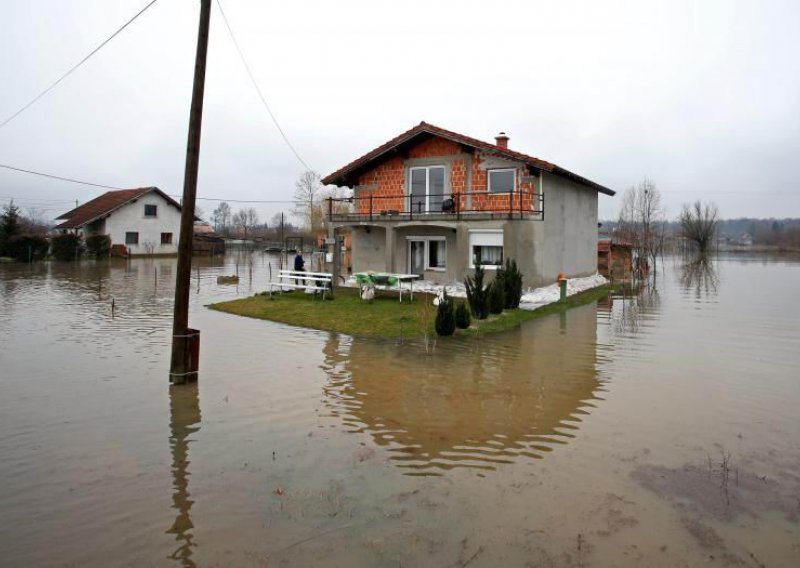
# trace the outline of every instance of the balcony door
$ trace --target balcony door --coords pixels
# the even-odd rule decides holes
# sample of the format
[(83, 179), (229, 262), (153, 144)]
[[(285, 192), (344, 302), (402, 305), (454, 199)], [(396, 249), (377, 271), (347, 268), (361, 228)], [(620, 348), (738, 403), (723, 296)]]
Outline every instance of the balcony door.
[(444, 191), (445, 181), (445, 170), (444, 166), (411, 167), (409, 178), (410, 186), (410, 206), (413, 214), (436, 212), (442, 212), (442, 205), (445, 195)]

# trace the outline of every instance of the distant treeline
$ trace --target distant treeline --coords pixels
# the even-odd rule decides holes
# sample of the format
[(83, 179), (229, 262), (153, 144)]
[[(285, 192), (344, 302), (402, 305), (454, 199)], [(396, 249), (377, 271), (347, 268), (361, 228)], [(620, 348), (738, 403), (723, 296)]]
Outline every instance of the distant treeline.
[[(753, 245), (766, 245), (791, 248), (800, 248), (800, 218), (767, 219), (745, 218), (727, 219), (718, 221), (717, 232), (718, 239), (736, 241), (744, 235), (750, 235)], [(681, 227), (677, 221), (666, 221), (666, 231), (668, 235), (678, 235)], [(612, 234), (617, 225), (617, 221), (602, 221), (601, 233)]]

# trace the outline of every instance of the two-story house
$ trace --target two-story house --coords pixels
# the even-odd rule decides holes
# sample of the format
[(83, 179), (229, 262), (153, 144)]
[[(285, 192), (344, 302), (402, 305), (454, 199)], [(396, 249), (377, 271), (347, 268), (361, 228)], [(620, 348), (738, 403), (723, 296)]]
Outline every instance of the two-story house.
[(62, 222), (54, 228), (63, 232), (74, 232), (86, 238), (95, 235), (106, 235), (110, 237), (112, 246), (125, 250), (128, 255), (176, 255), (180, 229), (181, 205), (155, 186), (142, 188), (109, 191), (58, 217)]
[(598, 194), (613, 196), (615, 192), (556, 165), (510, 149), (505, 134), (497, 135), (494, 145), (422, 122), (321, 180), (324, 184), (352, 188), (352, 198), (328, 201), (328, 217), (332, 228), (350, 227), (352, 234), (352, 270), (418, 274), (423, 279), (444, 283), (463, 280), (479, 262), (491, 272), (509, 258), (517, 261), (526, 286), (533, 287), (553, 283), (562, 271), (569, 277), (589, 276), (597, 272)]

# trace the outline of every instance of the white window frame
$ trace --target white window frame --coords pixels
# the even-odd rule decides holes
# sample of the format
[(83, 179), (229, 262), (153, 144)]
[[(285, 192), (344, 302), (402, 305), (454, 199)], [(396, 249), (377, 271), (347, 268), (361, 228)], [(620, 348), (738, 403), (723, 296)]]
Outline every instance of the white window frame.
[[(473, 250), (474, 246), (500, 246), (503, 250), (503, 261), (505, 262), (506, 257), (504, 243), (504, 231), (501, 229), (486, 229), (482, 230), (469, 230), (468, 262), (468, 266), (474, 269), (476, 266), (473, 261)], [(500, 267), (496, 265), (482, 265), (484, 270), (496, 270)], [(480, 242), (482, 240), (485, 242)]]
[[(412, 241), (424, 242), (424, 270), (429, 271), (446, 272), (447, 268), (447, 238), (444, 236), (409, 236), (406, 238), (407, 242), (407, 266), (409, 271), (411, 268), (411, 247), (409, 243)], [(433, 267), (429, 265), (430, 245), (430, 241), (444, 242), (444, 267)]]
[(509, 171), (513, 173), (513, 179), (511, 191), (509, 192), (504, 191), (495, 193), (512, 193), (516, 191), (517, 185), (517, 168), (493, 168), (487, 170), (487, 189), (488, 193), (493, 193), (491, 185), (492, 172), (509, 172)]
[(447, 170), (446, 166), (442, 164), (421, 166), (413, 166), (409, 167), (408, 175), (407, 188), (409, 203), (409, 210), (413, 209), (412, 179), (414, 170), (426, 170), (425, 183), (425, 209), (422, 213), (431, 213), (430, 208), (430, 170), (436, 168), (441, 168), (443, 171), (443, 188), (442, 199), (450, 198)]

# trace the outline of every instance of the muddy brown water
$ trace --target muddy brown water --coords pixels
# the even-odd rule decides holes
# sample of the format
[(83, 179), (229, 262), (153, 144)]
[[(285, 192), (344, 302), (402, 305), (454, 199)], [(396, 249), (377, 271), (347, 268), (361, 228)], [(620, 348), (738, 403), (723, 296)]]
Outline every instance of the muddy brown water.
[(680, 258), (666, 258), (655, 288), (631, 298), (616, 297), (525, 324), (520, 329), (472, 341), (439, 341), (431, 355), (421, 343), (366, 340), (212, 312), (203, 305), (260, 291), (276, 258), (257, 253), (251, 264), (240, 260), (238, 286), (216, 284), (217, 275), (234, 273), (236, 257), (199, 261), (193, 272), (191, 324), (202, 331), (200, 384), (170, 389), (167, 380), (174, 259), (0, 266), (0, 565), (305, 566), (798, 566), (800, 562), (800, 265), (796, 259), (734, 256), (718, 258), (708, 267), (684, 267)]

